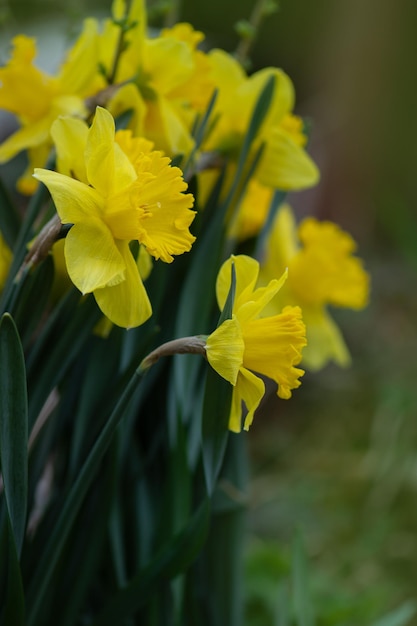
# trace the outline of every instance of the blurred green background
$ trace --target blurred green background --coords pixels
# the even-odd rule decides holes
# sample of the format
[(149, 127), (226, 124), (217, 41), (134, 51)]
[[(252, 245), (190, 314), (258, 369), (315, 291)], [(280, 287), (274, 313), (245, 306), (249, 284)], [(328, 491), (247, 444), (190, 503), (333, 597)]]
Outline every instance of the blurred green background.
[[(272, 615), (288, 574), (292, 539), (296, 529), (301, 530), (308, 556), (314, 605), (321, 624), (369, 624), (374, 616), (417, 598), (417, 389), (416, 274), (417, 264), (417, 95), (415, 60), (417, 56), (417, 3), (409, 0), (352, 0), (343, 3), (330, 0), (281, 0), (279, 11), (266, 20), (251, 54), (254, 69), (267, 65), (281, 66), (293, 79), (297, 94), (296, 112), (312, 120), (310, 149), (323, 174), (317, 188), (290, 197), (299, 218), (307, 214), (334, 220), (353, 234), (359, 245), (359, 252), (372, 276), (372, 299), (367, 311), (335, 313), (353, 354), (353, 367), (342, 371), (330, 365), (319, 374), (308, 374), (290, 402), (278, 401), (270, 394), (247, 437), (252, 467), (250, 482), (247, 575), (248, 624), (279, 624)], [(44, 63), (50, 62), (49, 45), (61, 53), (86, 14), (106, 14), (111, 2), (84, 2), (80, 0), (23, 2), (0, 0), (1, 56), (4, 61), (11, 34), (18, 32), (39, 33)], [(233, 25), (240, 19), (249, 17), (253, 3), (248, 0), (183, 0), (177, 15), (205, 32), (209, 43), (233, 52), (238, 40)]]

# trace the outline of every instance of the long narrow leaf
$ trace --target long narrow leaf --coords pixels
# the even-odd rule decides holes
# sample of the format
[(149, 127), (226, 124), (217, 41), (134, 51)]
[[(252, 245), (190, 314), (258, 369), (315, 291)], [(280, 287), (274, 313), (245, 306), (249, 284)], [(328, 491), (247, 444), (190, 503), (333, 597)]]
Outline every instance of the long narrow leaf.
[[(233, 387), (210, 368), (207, 369), (203, 406), (202, 427), (202, 439), (203, 461), (207, 489), (209, 494), (213, 492), (223, 460), (228, 438), (228, 425), (231, 407)], [(233, 309), (236, 285), (236, 274), (233, 262), (231, 268), (231, 284), (224, 308), (220, 316), (218, 325), (231, 318)]]
[(293, 596), (294, 610), (297, 626), (314, 626), (314, 621), (312, 605), (309, 587), (309, 583), (307, 562), (307, 558), (300, 533), (297, 533), (293, 543), (292, 566)]
[(28, 416), (25, 365), (21, 343), (14, 321), (10, 315), (4, 314), (0, 322), (0, 456), (5, 496), (18, 556), (21, 552), (25, 531), (27, 508), (28, 473), (28, 458), (27, 454), (28, 432)]
[[(32, 197), (28, 206), (26, 215), (22, 224), (13, 249), (13, 261), (10, 269), (8, 278), (0, 299), (0, 312), (5, 312), (8, 308), (8, 304), (12, 296), (15, 285), (14, 281), (17, 273), (25, 257), (27, 250), (27, 244), (34, 235), (33, 229), (33, 225), (41, 210), (44, 203), (48, 196), (48, 192), (45, 186), (40, 185), (36, 192)], [(45, 167), (52, 168), (54, 160), (50, 159)]]
[(158, 587), (161, 581), (167, 581), (172, 579), (182, 572), (186, 570), (193, 561), (200, 550), (207, 535), (209, 516), (209, 502), (207, 498), (198, 508), (183, 531), (174, 536), (167, 546), (162, 549), (146, 569), (135, 577), (128, 585), (107, 602), (93, 626), (113, 626), (117, 623), (123, 623), (124, 619), (132, 615), (145, 604), (149, 601), (150, 594)]
[(55, 568), (69, 534), (82, 503), (93, 480), (96, 475), (99, 465), (105, 453), (109, 448), (118, 425), (124, 417), (130, 401), (141, 378), (139, 373), (135, 372), (125, 389), (118, 403), (96, 441), (66, 499), (54, 529), (45, 548), (43, 555), (32, 578), (27, 597), (28, 603), (28, 626), (36, 624), (38, 614), (48, 590)]
[(3, 602), (3, 606), (0, 615), (0, 619), (2, 624), (14, 626), (25, 626), (25, 603), (22, 579), (13, 530), (9, 518), (8, 523), (8, 552), (7, 557), (8, 569), (6, 595)]
[(20, 227), (20, 221), (15, 207), (1, 179), (0, 180), (0, 230), (9, 248), (13, 249)]

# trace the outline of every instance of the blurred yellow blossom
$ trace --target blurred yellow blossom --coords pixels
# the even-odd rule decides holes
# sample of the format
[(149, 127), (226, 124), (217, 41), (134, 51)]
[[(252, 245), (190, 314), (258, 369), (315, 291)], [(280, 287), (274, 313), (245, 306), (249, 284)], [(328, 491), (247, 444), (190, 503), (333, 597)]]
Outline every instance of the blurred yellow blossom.
[(255, 173), (256, 180), (264, 186), (282, 190), (297, 190), (306, 188), (316, 184), (319, 178), (318, 169), (304, 149), (306, 138), (302, 131), (302, 121), (291, 113), (294, 105), (294, 88), (290, 79), (283, 71), (276, 68), (265, 68), (248, 77), (238, 61), (224, 51), (216, 49), (207, 54), (211, 64), (214, 83), (219, 90), (213, 116), (217, 120), (213, 129), (203, 147), (209, 151), (218, 151), (229, 156), (236, 156), (245, 137), (254, 108), (263, 88), (270, 77), (274, 77), (275, 87), (272, 103), (255, 141), (254, 150), (264, 143), (265, 148)]
[(217, 372), (234, 386), (229, 426), (230, 430), (238, 433), (241, 429), (243, 401), (248, 411), (244, 421), (244, 429), (248, 430), (252, 422), (254, 414), (265, 392), (265, 386), (263, 380), (252, 372), (271, 378), (278, 384), (277, 395), (285, 399), (291, 398), (291, 390), (300, 386), (300, 378), (304, 372), (295, 366), (301, 361), (301, 350), (306, 345), (305, 330), (299, 307), (287, 306), (279, 314), (268, 317), (262, 317), (265, 308), (269, 302), (281, 288), (286, 278), (285, 272), (280, 280), (272, 279), (266, 287), (256, 287), (260, 264), (249, 256), (238, 255), (225, 262), (219, 271), (216, 288), (219, 307), (223, 310), (231, 284), (231, 265), (234, 264), (236, 273), (236, 288), (232, 319), (226, 320), (207, 338), (206, 347), (208, 361)]
[(16, 36), (13, 41), (13, 50), (11, 58), (7, 64), (0, 69), (0, 107), (17, 115), (21, 127), (0, 145), (0, 163), (4, 163), (23, 150), (28, 149), (29, 166), (18, 182), (18, 189), (24, 193), (32, 193), (37, 185), (32, 177), (33, 167), (45, 164), (51, 144), (50, 128), (54, 120), (60, 115), (71, 115), (83, 117), (88, 113), (83, 99), (98, 89), (101, 83), (98, 77), (95, 59), (92, 53), (96, 31), (95, 20), (86, 20), (83, 31), (71, 50), (56, 76), (51, 76), (37, 68), (34, 64), (36, 53), (36, 41), (23, 35)]
[[(169, 155), (189, 153), (194, 144), (191, 134), (191, 126), (197, 113), (204, 110), (214, 90), (214, 85), (210, 77), (210, 66), (204, 53), (195, 47), (204, 38), (203, 34), (194, 30), (190, 24), (177, 24), (171, 29), (164, 29), (160, 36), (148, 37), (146, 26), (147, 21), (146, 10), (143, 0), (133, 0), (128, 13), (128, 21), (132, 26), (125, 35), (125, 45), (118, 62), (113, 82), (120, 87), (108, 103), (108, 108), (115, 116), (126, 110), (133, 110), (133, 116), (129, 126), (136, 135), (144, 134)], [(116, 23), (109, 22), (98, 38), (99, 64), (109, 76), (114, 62), (114, 55), (120, 30)], [(119, 20), (125, 15), (126, 7), (124, 0), (119, 0), (113, 4), (113, 16)]]
[(285, 304), (300, 305), (306, 325), (308, 344), (303, 354), (303, 365), (313, 370), (319, 370), (331, 359), (342, 366), (350, 364), (350, 355), (339, 329), (327, 311), (328, 305), (359, 310), (367, 305), (369, 294), (369, 276), (363, 268), (362, 261), (354, 255), (356, 245), (351, 236), (334, 223), (327, 221), (320, 222), (312, 217), (303, 220), (297, 230), (293, 213), (288, 205), (283, 205), (278, 212), (268, 240), (260, 274), (262, 283), (266, 284), (272, 276), (279, 274), (284, 268), (288, 267), (288, 280), (281, 291), (270, 304), (269, 311), (277, 310)]
[(47, 186), (53, 198), (62, 224), (73, 224), (65, 240), (65, 258), (70, 278), (82, 293), (93, 293), (102, 312), (117, 325), (128, 328), (142, 324), (151, 314), (151, 306), (140, 276), (137, 263), (128, 244), (135, 239), (140, 242), (151, 255), (168, 263), (173, 260), (173, 256), (190, 250), (194, 238), (188, 230), (194, 216), (192, 195), (183, 193), (187, 187), (178, 168), (170, 166), (170, 160), (160, 152), (152, 150), (152, 142), (139, 138), (133, 138), (130, 131), (115, 131), (113, 118), (107, 110), (97, 107), (95, 118), (90, 129), (78, 119), (62, 118), (53, 123), (52, 134), (56, 144), (58, 166), (63, 173), (36, 168), (34, 176)]
[(266, 221), (273, 196), (274, 189), (261, 185), (257, 180), (252, 178), (249, 182), (237, 209), (229, 225), (228, 236), (242, 241), (251, 237), (255, 236), (259, 233)]

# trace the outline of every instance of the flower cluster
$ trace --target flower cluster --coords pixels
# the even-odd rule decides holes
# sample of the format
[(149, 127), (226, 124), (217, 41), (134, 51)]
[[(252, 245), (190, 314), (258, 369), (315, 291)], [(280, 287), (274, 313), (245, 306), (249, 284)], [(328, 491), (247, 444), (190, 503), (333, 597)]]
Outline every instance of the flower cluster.
[[(123, 328), (139, 327), (152, 316), (154, 305), (143, 282), (152, 271), (150, 258), (171, 264), (175, 257), (198, 247), (189, 264), (195, 268), (197, 255), (207, 246), (205, 265), (216, 269), (218, 306), (223, 311), (230, 290), (232, 265), (236, 280), (231, 316), (208, 335), (204, 350), (211, 367), (234, 386), (229, 429), (240, 432), (245, 404), (244, 429), (249, 427), (266, 389), (261, 375), (276, 381), (280, 398), (288, 399), (300, 383), (300, 363), (316, 370), (332, 359), (343, 366), (350, 357), (339, 330), (327, 312), (328, 305), (361, 309), (367, 302), (369, 282), (360, 260), (352, 255), (355, 245), (351, 237), (333, 224), (308, 218), (296, 229), (291, 210), (283, 204), (273, 220), (277, 195), (314, 186), (319, 180), (319, 171), (307, 151), (307, 138), (303, 120), (294, 114), (295, 94), (291, 80), (281, 69), (267, 68), (250, 75), (232, 54), (219, 49), (205, 51), (200, 47), (205, 35), (183, 22), (150, 37), (144, 0), (114, 0), (111, 20), (85, 19), (81, 33), (54, 77), (35, 66), (36, 42), (22, 34), (14, 39), (10, 61), (0, 70), (0, 107), (15, 114), (21, 126), (0, 145), (0, 164), (26, 149), (30, 165), (18, 180), (19, 191), (31, 195), (40, 181), (48, 188), (56, 209), (53, 219), (60, 227), (37, 235), (32, 243), (31, 258), (42, 259), (41, 249), (53, 250), (56, 275), (62, 262), (56, 240), (65, 236), (64, 253), (67, 276), (83, 296), (92, 293), (107, 322)], [(165, 278), (171, 315), (175, 319), (187, 262)], [(12, 254), (0, 236), (0, 287), (4, 285)], [(215, 247), (208, 242), (213, 224), (221, 222)], [(55, 170), (44, 168), (53, 147), (56, 155)], [(162, 287), (153, 287), (163, 301)], [(186, 189), (191, 181), (195, 196)], [(213, 311), (209, 300), (206, 318)], [(214, 291), (214, 281), (206, 287)]]

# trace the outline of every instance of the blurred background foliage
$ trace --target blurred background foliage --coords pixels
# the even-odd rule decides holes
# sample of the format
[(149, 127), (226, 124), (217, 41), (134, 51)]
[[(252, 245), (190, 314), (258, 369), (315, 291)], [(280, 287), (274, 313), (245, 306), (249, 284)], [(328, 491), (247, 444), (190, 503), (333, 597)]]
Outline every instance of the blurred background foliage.
[[(336, 315), (353, 353), (353, 366), (345, 371), (329, 366), (319, 374), (306, 374), (302, 387), (287, 404), (270, 395), (247, 437), (252, 466), (248, 497), (249, 514), (246, 582), (247, 624), (258, 626), (286, 623), (276, 606), (284, 606), (291, 584), (294, 534), (301, 531), (309, 563), (312, 600), (319, 624), (369, 625), (377, 615), (417, 599), (416, 583), (417, 553), (417, 390), (416, 274), (417, 266), (417, 93), (414, 64), (417, 57), (417, 3), (407, 0), (352, 0), (343, 3), (332, 0), (281, 0), (278, 12), (267, 18), (250, 55), (253, 69), (268, 65), (282, 67), (294, 81), (297, 95), (296, 113), (312, 119), (310, 150), (322, 171), (321, 183), (313, 190), (296, 194), (290, 199), (299, 217), (308, 214), (335, 221), (351, 232), (359, 244), (359, 252), (372, 276), (372, 302), (365, 312)], [(108, 14), (110, 1), (56, 0), (0, 0), (0, 59), (5, 60), (11, 35), (20, 32), (39, 35), (43, 63), (51, 62), (50, 46), (54, 46), (56, 62), (85, 14)], [(209, 45), (219, 45), (232, 52), (239, 41), (233, 25), (251, 14), (252, 0), (185, 0), (176, 6), (178, 20), (186, 20), (205, 32)], [(401, 610), (411, 613), (411, 603)], [(415, 617), (406, 623), (417, 624)]]

